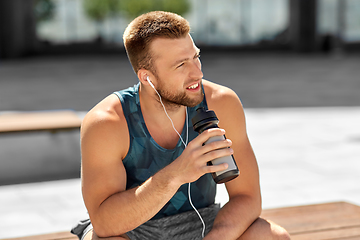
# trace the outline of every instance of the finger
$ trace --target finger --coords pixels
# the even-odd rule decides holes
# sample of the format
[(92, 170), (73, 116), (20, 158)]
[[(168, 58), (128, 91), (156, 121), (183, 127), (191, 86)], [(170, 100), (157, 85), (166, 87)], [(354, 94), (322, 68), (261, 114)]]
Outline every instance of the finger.
[(203, 155), (198, 159), (198, 163), (204, 166), (206, 166), (208, 162), (222, 157), (226, 157), (232, 155), (233, 153), (233, 149), (231, 148), (224, 148), (222, 149), (214, 150), (207, 153)]
[(206, 130), (203, 132), (192, 141), (194, 144), (198, 144), (201, 145), (206, 142), (209, 138), (216, 136), (221, 136), (225, 134), (225, 130), (220, 128), (213, 128)]
[(223, 157), (232, 155), (234, 151), (233, 150), (232, 148), (221, 148), (223, 149), (219, 149), (211, 151), (203, 155), (204, 157), (210, 159), (207, 161), (211, 161), (211, 160)]
[(202, 147), (202, 154), (205, 154), (214, 150), (218, 150), (220, 149), (227, 148), (231, 147), (232, 143), (233, 142), (229, 139), (222, 139), (224, 140), (213, 141), (215, 142), (208, 143)]
[(226, 170), (228, 168), (228, 164), (226, 163), (221, 163), (223, 164), (213, 165), (209, 165), (204, 167), (204, 171), (207, 173), (210, 173), (222, 171)]

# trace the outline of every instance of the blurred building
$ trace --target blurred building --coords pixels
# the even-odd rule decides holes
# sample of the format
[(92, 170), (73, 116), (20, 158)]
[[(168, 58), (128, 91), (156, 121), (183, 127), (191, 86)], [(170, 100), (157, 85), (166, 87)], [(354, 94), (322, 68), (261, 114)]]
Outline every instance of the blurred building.
[[(228, 0), (224, 1), (210, 0), (198, 0), (196, 1), (188, 1), (191, 5), (191, 9), (185, 16), (190, 22), (192, 29), (192, 35), (195, 40), (201, 44), (210, 45), (239, 45), (252, 44), (265, 39), (271, 39), (276, 35), (280, 33), (287, 28), (288, 22), (288, 0)], [(37, 31), (40, 38), (48, 40), (55, 43), (80, 42), (96, 38), (99, 31), (99, 27), (103, 38), (108, 42), (122, 43), (122, 34), (130, 19), (120, 15), (108, 18), (99, 26), (86, 17), (82, 7), (84, 0), (53, 0), (56, 4), (57, 8), (56, 13), (53, 19), (38, 26)]]
[(33, 4), (32, 0), (1, 0), (0, 3), (0, 58), (9, 58), (22, 56), (30, 52), (33, 52), (36, 47), (37, 38), (36, 33), (36, 23), (34, 18), (33, 9)]
[[(342, 48), (360, 43), (360, 0), (222, 0), (197, 0), (189, 2), (191, 6), (185, 17), (189, 20), (192, 27), (192, 35), (197, 44), (203, 46), (220, 46), (263, 49), (289, 49), (302, 52), (325, 51), (330, 51), (335, 48)], [(63, 46), (78, 46), (70, 50), (77, 51), (81, 49), (86, 52), (85, 44), (94, 44), (111, 47), (111, 49), (122, 49), (122, 33), (130, 20), (121, 14), (113, 15), (100, 22), (93, 21), (84, 13), (83, 0), (47, 0), (48, 5), (39, 5), (40, 0), (0, 0), (0, 58), (15, 57)], [(39, 21), (33, 13), (45, 7), (49, 7), (51, 1), (51, 17)]]

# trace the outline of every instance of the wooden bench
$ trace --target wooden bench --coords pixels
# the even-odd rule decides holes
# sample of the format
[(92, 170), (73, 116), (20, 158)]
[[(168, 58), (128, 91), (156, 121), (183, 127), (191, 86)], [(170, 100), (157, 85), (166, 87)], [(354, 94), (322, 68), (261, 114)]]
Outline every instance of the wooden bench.
[(0, 114), (0, 133), (28, 132), (35, 131), (47, 131), (54, 132), (62, 130), (66, 130), (79, 129), (81, 124), (82, 119), (78, 117), (74, 111), (66, 110), (50, 111), (26, 112), (14, 112), (4, 113)]
[(323, 239), (340, 240), (351, 240), (360, 239), (360, 207), (346, 202), (336, 202), (334, 203), (329, 203), (313, 205), (302, 206), (282, 208), (264, 210), (261, 216), (266, 219), (268, 219), (284, 227), (290, 234), (293, 240), (318, 240)]
[(71, 110), (50, 110), (48, 111), (8, 112), (0, 112), (0, 184), (13, 184), (37, 181), (49, 181), (51, 180), (78, 177), (80, 164), (80, 150), (79, 131), (83, 117)]
[[(301, 206), (280, 208), (263, 210), (262, 217), (277, 223), (287, 229), (291, 236), (291, 240), (323, 240), (327, 239), (336, 240), (360, 240), (360, 207), (346, 202), (335, 202), (333, 203), (328, 203), (312, 205)], [(77, 240), (77, 237), (67, 232), (63, 232), (57, 233), (13, 239), (10, 240), (60, 240)]]

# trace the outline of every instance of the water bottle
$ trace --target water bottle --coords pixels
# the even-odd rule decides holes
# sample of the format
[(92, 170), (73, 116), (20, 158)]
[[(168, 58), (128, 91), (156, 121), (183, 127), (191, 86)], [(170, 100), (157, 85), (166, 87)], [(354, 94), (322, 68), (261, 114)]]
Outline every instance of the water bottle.
[[(231, 180), (235, 178), (239, 175), (239, 171), (235, 161), (233, 155), (227, 156), (218, 158), (208, 162), (208, 165), (217, 165), (223, 163), (227, 163), (229, 167), (225, 170), (212, 173), (213, 179), (217, 184), (224, 183)], [(214, 111), (208, 110), (207, 111), (202, 107), (196, 109), (197, 113), (192, 119), (193, 128), (196, 132), (201, 133), (206, 130), (212, 128), (218, 128), (219, 121)], [(215, 136), (208, 139), (204, 144), (207, 144), (215, 141), (224, 140), (226, 136)]]

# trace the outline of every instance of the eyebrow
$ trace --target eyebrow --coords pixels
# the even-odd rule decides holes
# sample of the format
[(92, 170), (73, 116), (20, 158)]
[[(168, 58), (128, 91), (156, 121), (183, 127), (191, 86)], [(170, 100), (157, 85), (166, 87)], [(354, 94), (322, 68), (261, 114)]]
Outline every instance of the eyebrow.
[[(173, 67), (176, 66), (181, 63), (189, 60), (189, 58), (185, 58), (177, 61), (173, 64), (172, 65)], [(194, 58), (199, 55), (200, 51), (200, 49), (196, 47), (196, 52), (194, 56)]]

